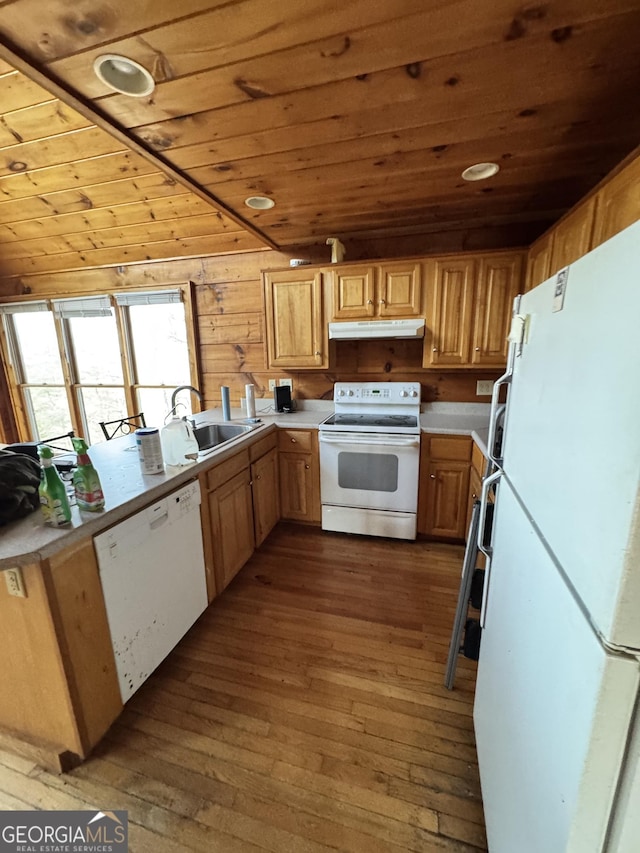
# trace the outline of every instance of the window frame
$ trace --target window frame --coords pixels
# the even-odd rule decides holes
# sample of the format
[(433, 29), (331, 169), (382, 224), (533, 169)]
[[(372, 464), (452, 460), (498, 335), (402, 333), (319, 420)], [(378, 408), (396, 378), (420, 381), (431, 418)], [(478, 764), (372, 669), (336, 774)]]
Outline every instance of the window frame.
[[(115, 317), (123, 374), (124, 392), (128, 417), (138, 413), (137, 394), (138, 387), (175, 388), (173, 385), (137, 386), (133, 342), (127, 307), (118, 303), (118, 295), (125, 295), (127, 291), (105, 293), (60, 294), (54, 298), (35, 297), (29, 301), (24, 298), (5, 300), (0, 322), (0, 344), (5, 364), (9, 394), (19, 440), (23, 441), (36, 440), (29, 412), (28, 398), (24, 389), (33, 384), (20, 381), (25, 378), (19, 344), (14, 325), (11, 319), (12, 314), (18, 313), (18, 307), (33, 303), (46, 304), (46, 310), (52, 314), (57, 337), (60, 360), (71, 418), (71, 427), (77, 435), (85, 435), (86, 429), (80, 398), (81, 389), (87, 384), (75, 381), (79, 378), (73, 362), (73, 344), (68, 322), (60, 316), (55, 306), (66, 299), (85, 299), (107, 298)], [(167, 292), (178, 292), (184, 309), (189, 371), (189, 384), (201, 389), (201, 371), (194, 310), (195, 298), (193, 282), (159, 286), (135, 287), (135, 292), (142, 294), (163, 294)], [(196, 410), (202, 410), (199, 401), (195, 400)], [(103, 387), (122, 387), (105, 385)]]

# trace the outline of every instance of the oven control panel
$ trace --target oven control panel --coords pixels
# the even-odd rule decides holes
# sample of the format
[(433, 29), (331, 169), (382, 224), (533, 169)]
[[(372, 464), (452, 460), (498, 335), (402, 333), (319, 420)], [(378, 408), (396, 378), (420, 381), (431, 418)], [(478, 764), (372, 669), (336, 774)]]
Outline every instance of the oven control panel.
[(406, 405), (419, 405), (421, 388), (419, 382), (358, 383), (339, 382), (334, 385), (334, 402), (344, 404), (353, 404)]

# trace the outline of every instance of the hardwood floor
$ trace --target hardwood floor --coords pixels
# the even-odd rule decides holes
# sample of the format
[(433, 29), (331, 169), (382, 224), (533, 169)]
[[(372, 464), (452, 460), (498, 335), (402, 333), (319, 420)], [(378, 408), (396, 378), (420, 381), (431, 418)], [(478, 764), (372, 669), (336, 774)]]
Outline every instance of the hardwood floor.
[(398, 853), (402, 851), (477, 851), (486, 847), (471, 715), (476, 664), (460, 658), (454, 692), (444, 689), (443, 676), (464, 551), (456, 547), (422, 542), (408, 543), (327, 533), (295, 525), (281, 524), (169, 657), (128, 704), (123, 714), (85, 765), (58, 777), (15, 755), (0, 751), (0, 808), (128, 808), (131, 851), (172, 851), (312, 853), (337, 850), (352, 853)]

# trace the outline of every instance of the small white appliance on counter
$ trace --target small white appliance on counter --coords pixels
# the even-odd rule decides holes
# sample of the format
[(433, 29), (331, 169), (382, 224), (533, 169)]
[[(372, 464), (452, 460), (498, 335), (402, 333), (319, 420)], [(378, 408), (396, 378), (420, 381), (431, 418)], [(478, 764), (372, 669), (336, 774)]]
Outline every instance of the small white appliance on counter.
[[(508, 371), (499, 383), (509, 386), (502, 458), (495, 457), (497, 489), (489, 563), (485, 580), (481, 641), (474, 716), (487, 833), (490, 853), (636, 853), (640, 848), (640, 466), (640, 225), (639, 221), (521, 298), (516, 310), (524, 339), (511, 345)], [(483, 507), (492, 484), (484, 480)]]
[(322, 528), (326, 530), (415, 540), (418, 496), (420, 432), (420, 384), (413, 382), (352, 383), (340, 382), (334, 385), (335, 412), (321, 424), (319, 433), (322, 521)]
[(207, 596), (201, 522), (199, 509), (201, 500), (199, 482), (193, 481), (94, 538), (122, 700), (126, 702), (176, 645), (207, 607)]

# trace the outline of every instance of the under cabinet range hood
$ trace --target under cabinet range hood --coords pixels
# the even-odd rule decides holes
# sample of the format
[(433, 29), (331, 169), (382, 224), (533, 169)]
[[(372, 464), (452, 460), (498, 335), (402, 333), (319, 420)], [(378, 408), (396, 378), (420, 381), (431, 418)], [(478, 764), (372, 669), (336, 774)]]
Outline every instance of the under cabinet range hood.
[(333, 322), (329, 323), (329, 338), (340, 340), (375, 339), (392, 338), (423, 338), (425, 331), (425, 319), (418, 319), (351, 321)]

